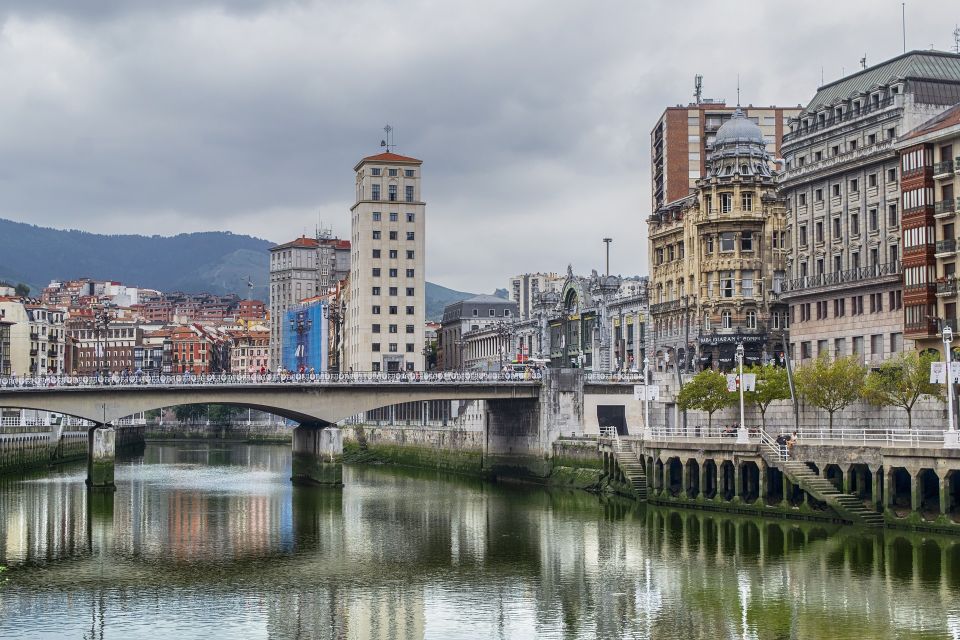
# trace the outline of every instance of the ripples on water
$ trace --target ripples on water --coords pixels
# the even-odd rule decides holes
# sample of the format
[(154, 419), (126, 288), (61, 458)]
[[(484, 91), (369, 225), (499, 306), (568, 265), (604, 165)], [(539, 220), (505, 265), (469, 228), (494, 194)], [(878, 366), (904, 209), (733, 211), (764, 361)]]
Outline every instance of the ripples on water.
[(503, 487), (420, 471), (357, 467), (345, 469), (343, 491), (291, 487), (289, 447), (210, 444), (152, 445), (140, 457), (118, 465), (116, 495), (87, 497), (81, 464), (35, 477), (0, 480), (0, 564), (10, 565), (9, 581), (0, 588), (0, 638), (358, 638), (860, 638), (960, 638), (960, 539), (893, 532), (881, 535), (823, 525), (738, 518), (646, 507), (627, 501), (525, 487)]

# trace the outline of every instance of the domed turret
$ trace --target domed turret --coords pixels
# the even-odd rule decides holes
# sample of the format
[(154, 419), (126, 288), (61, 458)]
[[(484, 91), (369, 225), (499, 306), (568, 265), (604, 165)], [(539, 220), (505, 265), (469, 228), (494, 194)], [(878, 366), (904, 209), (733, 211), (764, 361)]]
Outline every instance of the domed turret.
[(770, 155), (766, 148), (766, 142), (759, 126), (747, 117), (738, 105), (732, 117), (719, 128), (710, 150), (708, 161), (710, 169), (708, 175), (713, 177), (748, 176), (771, 177), (770, 166)]
[(730, 119), (721, 126), (717, 132), (714, 144), (715, 147), (724, 144), (736, 143), (741, 144), (756, 144), (765, 145), (764, 137), (759, 126), (751, 120), (747, 118), (739, 106)]

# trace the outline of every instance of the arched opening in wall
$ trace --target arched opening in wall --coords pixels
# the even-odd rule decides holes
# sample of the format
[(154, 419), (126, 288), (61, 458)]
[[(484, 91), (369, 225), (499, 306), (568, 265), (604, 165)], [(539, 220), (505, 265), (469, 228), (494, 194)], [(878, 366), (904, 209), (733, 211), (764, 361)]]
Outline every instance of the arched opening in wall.
[(812, 462), (806, 462), (807, 467), (811, 470), (817, 475), (820, 475), (820, 467), (816, 464)]
[(704, 498), (712, 500), (717, 496), (717, 466), (715, 460), (709, 459), (704, 462), (704, 485), (702, 488), (702, 494)]
[(917, 560), (917, 573), (922, 583), (936, 585), (940, 583), (942, 571), (942, 557), (941, 548), (937, 541), (929, 539), (924, 539), (913, 543), (918, 546), (915, 553)]
[(726, 501), (731, 501), (735, 495), (735, 476), (736, 470), (732, 461), (724, 460), (720, 467), (720, 487), (721, 497)]
[(931, 469), (922, 469), (919, 473), (917, 479), (919, 483), (920, 510), (922, 518), (926, 520), (934, 520), (938, 518), (940, 514), (940, 483), (939, 478), (935, 472)]
[(837, 464), (828, 464), (825, 468), (826, 479), (831, 482), (838, 491), (843, 492), (843, 471)]
[(691, 458), (687, 461), (685, 470), (686, 476), (686, 484), (687, 486), (686, 497), (693, 499), (700, 495), (700, 465), (696, 459)]
[(753, 461), (745, 461), (740, 464), (741, 498), (745, 503), (752, 504), (758, 499), (760, 491), (759, 480), (759, 469), (757, 463)]
[(856, 463), (851, 466), (848, 472), (850, 491), (859, 498), (866, 504), (872, 503), (874, 498), (873, 493), (873, 475), (869, 468), (866, 464)]
[(890, 499), (889, 503), (898, 517), (904, 517), (911, 511), (911, 478), (909, 472), (903, 467), (891, 468), (891, 480), (889, 490)]
[[(960, 470), (952, 470), (947, 473), (947, 501), (946, 510), (949, 517), (955, 522), (960, 523)], [(960, 581), (960, 563), (956, 567), (958, 577)]]
[(782, 471), (775, 467), (768, 467), (766, 475), (766, 479), (767, 487), (764, 488), (764, 495), (766, 504), (771, 505), (776, 505), (782, 503), (784, 496), (783, 492), (784, 478)]
[(679, 496), (682, 489), (682, 479), (683, 468), (679, 458), (673, 457), (668, 460), (667, 475), (667, 488), (671, 496)]
[(664, 464), (660, 459), (656, 459), (654, 466), (654, 490), (657, 495), (661, 495), (664, 490)]

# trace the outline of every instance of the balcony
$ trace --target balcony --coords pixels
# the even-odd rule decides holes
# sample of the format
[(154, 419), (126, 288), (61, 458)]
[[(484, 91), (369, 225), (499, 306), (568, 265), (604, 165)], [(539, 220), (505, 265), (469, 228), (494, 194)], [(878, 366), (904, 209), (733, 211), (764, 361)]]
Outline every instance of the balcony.
[(786, 293), (806, 292), (824, 287), (856, 283), (866, 283), (871, 280), (885, 278), (891, 276), (900, 276), (902, 264), (898, 261), (824, 274), (806, 276), (786, 281)]
[(935, 246), (935, 257), (945, 257), (950, 255), (956, 253), (956, 239), (948, 239), (946, 240), (937, 240)]
[(31, 341), (35, 341), (39, 340), (39, 334), (36, 332), (30, 332), (29, 336)]
[(939, 163), (935, 163), (933, 167), (933, 177), (936, 179), (951, 177), (953, 173), (955, 164), (953, 160), (947, 160)]
[(948, 217), (954, 213), (957, 209), (957, 202), (952, 198), (936, 202), (934, 208), (934, 216), (937, 218)]
[(957, 280), (952, 277), (942, 281), (938, 281), (936, 287), (936, 295), (942, 297), (951, 297), (956, 295), (957, 291)]
[(650, 306), (650, 311), (651, 315), (656, 314), (679, 310), (681, 307), (681, 301), (679, 300), (670, 301), (654, 304)]

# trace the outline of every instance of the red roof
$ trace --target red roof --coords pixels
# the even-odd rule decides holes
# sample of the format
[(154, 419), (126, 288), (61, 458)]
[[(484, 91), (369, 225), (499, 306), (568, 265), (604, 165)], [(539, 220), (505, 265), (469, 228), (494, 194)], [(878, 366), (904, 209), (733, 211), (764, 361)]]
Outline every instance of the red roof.
[(398, 163), (411, 164), (422, 164), (422, 161), (418, 159), (389, 152), (386, 152), (363, 158), (354, 168), (355, 172), (362, 164), (369, 162)]
[(276, 250), (295, 247), (296, 248), (316, 248), (319, 246), (319, 242), (314, 238), (309, 238), (305, 236), (301, 236), (301, 237), (287, 243), (274, 246), (271, 250)]

